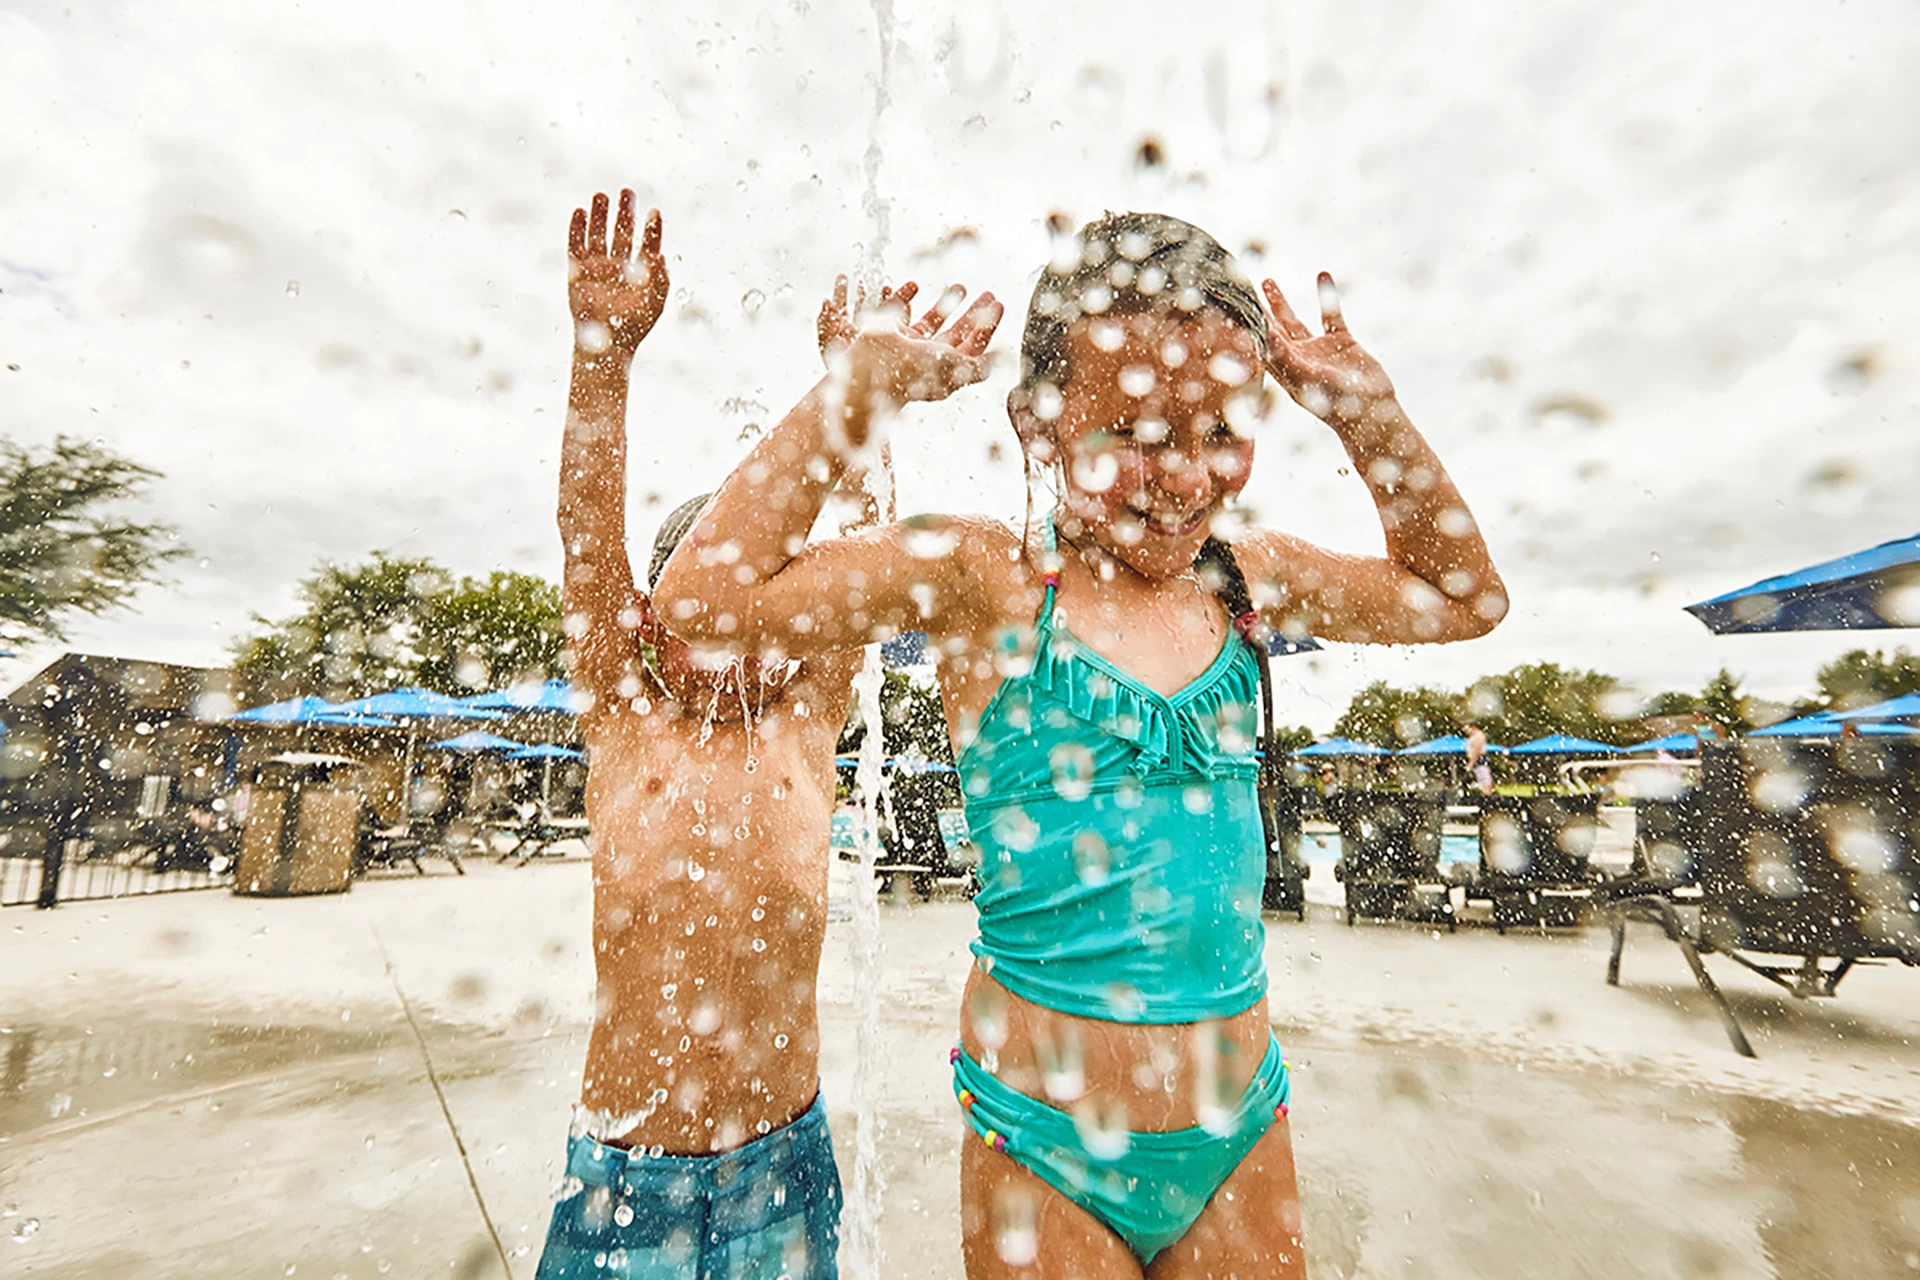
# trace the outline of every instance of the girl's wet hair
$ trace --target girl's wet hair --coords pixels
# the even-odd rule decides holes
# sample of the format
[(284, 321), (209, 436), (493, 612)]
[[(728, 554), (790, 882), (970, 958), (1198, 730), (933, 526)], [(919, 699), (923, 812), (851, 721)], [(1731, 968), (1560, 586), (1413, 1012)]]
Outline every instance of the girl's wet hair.
[(1021, 380), (1013, 395), (1013, 406), (1024, 409), (1041, 384), (1063, 387), (1070, 373), (1067, 333), (1072, 323), (1091, 315), (1139, 313), (1167, 305), (1190, 314), (1210, 305), (1253, 335), (1263, 363), (1268, 354), (1268, 322), (1257, 293), (1228, 250), (1205, 231), (1181, 219), (1158, 213), (1107, 213), (1078, 232), (1079, 262), (1063, 271), (1051, 264), (1042, 271), (1030, 301), (1021, 347)]

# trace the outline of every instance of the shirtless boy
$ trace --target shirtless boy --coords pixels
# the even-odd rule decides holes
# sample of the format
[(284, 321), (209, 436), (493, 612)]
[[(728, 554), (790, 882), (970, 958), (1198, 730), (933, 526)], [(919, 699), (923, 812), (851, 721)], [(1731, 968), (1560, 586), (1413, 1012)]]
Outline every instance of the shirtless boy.
[[(649, 212), (635, 252), (635, 195), (622, 191), (610, 225), (607, 195), (574, 212), (569, 235), (569, 294), (575, 334), (569, 407), (562, 447), (558, 518), (565, 554), (564, 602), (573, 683), (589, 703), (580, 718), (591, 761), (585, 802), (593, 831), (593, 938), (599, 991), (566, 1173), (579, 1185), (556, 1205), (537, 1278), (638, 1276), (834, 1278), (841, 1192), (819, 1089), (815, 987), (825, 921), (834, 749), (846, 716), (858, 650), (813, 655), (796, 668), (774, 652), (701, 656), (660, 627), (633, 578), (625, 542), (626, 420), (630, 363), (669, 297), (658, 211)], [(654, 549), (648, 587), (702, 506), (697, 500), (670, 515)]]

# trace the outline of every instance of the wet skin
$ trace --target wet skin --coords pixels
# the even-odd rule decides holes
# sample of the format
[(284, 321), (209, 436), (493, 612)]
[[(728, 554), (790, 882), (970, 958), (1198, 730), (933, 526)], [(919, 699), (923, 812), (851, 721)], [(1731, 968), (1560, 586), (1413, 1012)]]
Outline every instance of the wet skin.
[(730, 1149), (795, 1119), (812, 1103), (819, 1082), (815, 985), (825, 925), (828, 841), (835, 782), (831, 756), (847, 709), (851, 662), (828, 659), (810, 663), (751, 720), (741, 718), (736, 691), (732, 715), (709, 721), (710, 697), (671, 701), (658, 686), (586, 726), (591, 760), (586, 803), (595, 836), (593, 856), (596, 1013), (588, 1048), (581, 1102), (613, 1118), (640, 1117), (620, 1142), (684, 1155)]
[[(837, 473), (874, 423), (912, 400), (940, 400), (982, 376), (981, 359), (1001, 311), (986, 295), (936, 336), (868, 329), (850, 346), (842, 372), (805, 397), (732, 476), (661, 576), (661, 595), (691, 604), (671, 625), (699, 641), (770, 642), (797, 653), (868, 638), (878, 630), (922, 627), (935, 637), (953, 740), (964, 746), (1019, 651), (1030, 649), (1045, 590), (1040, 534), (983, 518), (928, 516), (796, 551)], [(1213, 518), (1246, 481), (1253, 445), (1231, 428), (1260, 384), (1258, 343), (1219, 313), (1164, 310), (1078, 321), (1067, 331), (1072, 368), (1051, 419), (1009, 405), (1032, 462), (1060, 468), (1058, 618), (1078, 639), (1149, 687), (1172, 694), (1208, 669), (1230, 634), (1224, 608), (1192, 568)], [(1463, 500), (1394, 398), (1391, 384), (1328, 306), (1324, 334), (1309, 334), (1271, 286), (1270, 371), (1285, 390), (1336, 431), (1381, 513), (1387, 556), (1341, 556), (1270, 529), (1245, 530), (1233, 543), (1264, 620), (1331, 638), (1383, 642), (1445, 641), (1485, 634), (1505, 611), (1505, 594)], [(1052, 1054), (1079, 1052), (1085, 1081), (1081, 1102), (1123, 1112), (1132, 1130), (1184, 1129), (1197, 1123), (1199, 1098), (1237, 1099), (1257, 1069), (1268, 1039), (1266, 1003), (1204, 1026), (1143, 1027), (1075, 1017), (1023, 1002), (979, 970), (970, 974), (962, 1008), (961, 1043), (1012, 1087), (1049, 1102), (1041, 1063)], [(1141, 1266), (1112, 1233), (1011, 1159), (967, 1142), (962, 1167), (963, 1228), (970, 1276), (1143, 1275)], [(1287, 1126), (1278, 1124), (1228, 1178), (1191, 1230), (1144, 1271), (1154, 1277), (1300, 1274), (1299, 1221)], [(1038, 1211), (1040, 1257), (1032, 1266), (999, 1255), (997, 1221), (1008, 1203)]]
[(590, 704), (580, 716), (591, 762), (585, 803), (594, 837), (594, 949), (598, 997), (580, 1097), (622, 1144), (702, 1155), (736, 1147), (804, 1113), (818, 1090), (818, 1037), (814, 993), (824, 925), (834, 746), (846, 715), (857, 652), (817, 653), (794, 674), (779, 655), (741, 648), (699, 655), (660, 628), (648, 596), (636, 589), (625, 543), (626, 419), (630, 367), (639, 345), (663, 311), (668, 288), (658, 212), (648, 215), (636, 251), (634, 195), (624, 190), (610, 225), (606, 195), (575, 213), (569, 235), (569, 300), (576, 327), (557, 514), (565, 555), (563, 591), (571, 679)]

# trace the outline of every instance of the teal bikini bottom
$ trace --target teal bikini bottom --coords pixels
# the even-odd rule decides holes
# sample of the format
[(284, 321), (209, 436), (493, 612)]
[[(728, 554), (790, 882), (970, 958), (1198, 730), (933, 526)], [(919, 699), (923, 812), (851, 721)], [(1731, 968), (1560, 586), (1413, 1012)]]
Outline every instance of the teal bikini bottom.
[(959, 1048), (952, 1051), (955, 1090), (968, 1124), (995, 1149), (1010, 1155), (1114, 1231), (1144, 1263), (1185, 1234), (1217, 1190), (1274, 1122), (1287, 1114), (1291, 1078), (1279, 1047), (1270, 1035), (1268, 1052), (1241, 1099), (1214, 1125), (1162, 1132), (1102, 1131), (1001, 1083)]

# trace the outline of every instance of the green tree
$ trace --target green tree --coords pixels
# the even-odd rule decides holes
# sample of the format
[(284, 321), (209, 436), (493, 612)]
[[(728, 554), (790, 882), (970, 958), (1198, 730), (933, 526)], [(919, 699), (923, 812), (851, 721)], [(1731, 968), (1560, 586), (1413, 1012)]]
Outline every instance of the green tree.
[(235, 643), (235, 665), (262, 694), (274, 698), (304, 694), (354, 698), (411, 683), (458, 696), (524, 679), (559, 675), (563, 645), (558, 590), (534, 576), (498, 570), (486, 579), (458, 579), (429, 558), (396, 556), (380, 550), (362, 564), (347, 566), (324, 562), (298, 587), (302, 611), (278, 622), (254, 616), (261, 633)]
[(1430, 687), (1404, 689), (1377, 680), (1356, 694), (1334, 726), (1334, 735), (1387, 747), (1398, 748), (1457, 731), (1463, 719), (1460, 696)]
[(97, 615), (122, 605), (140, 586), (157, 580), (162, 563), (185, 552), (174, 531), (164, 524), (135, 522), (113, 514), (113, 507), (137, 496), (160, 474), (88, 441), (62, 435), (44, 450), (29, 449), (11, 441), (0, 441), (0, 636), (15, 640), (64, 638), (63, 616), (75, 613)]
[(1849, 710), (1920, 690), (1920, 657), (1901, 646), (1890, 656), (1879, 650), (1854, 649), (1824, 666), (1818, 672), (1818, 710)]
[(1277, 725), (1273, 735), (1281, 751), (1289, 753), (1310, 745), (1316, 740), (1317, 736), (1310, 728), (1302, 726)]
[[(889, 757), (905, 755), (950, 764), (954, 758), (939, 687), (919, 682), (903, 671), (890, 668), (884, 672), (881, 699), (884, 753)], [(849, 710), (849, 717), (837, 748), (842, 754), (858, 752), (864, 740), (865, 727), (856, 698)]]
[(559, 587), (535, 575), (497, 569), (485, 579), (465, 578), (437, 600), (427, 620), (423, 658), (416, 681), (429, 688), (463, 694), (562, 673), (564, 655)]
[(1745, 696), (1740, 690), (1741, 679), (1723, 666), (1704, 686), (1697, 700), (1697, 713), (1712, 721), (1716, 721), (1735, 734), (1747, 734), (1754, 726), (1745, 711)]
[(1621, 689), (1617, 678), (1597, 671), (1564, 668), (1553, 662), (1522, 664), (1505, 673), (1480, 678), (1465, 692), (1466, 715), (1480, 725), (1494, 742), (1512, 746), (1556, 733), (1565, 733), (1609, 743), (1623, 742), (1633, 737), (1639, 722), (1617, 720), (1612, 713)]

